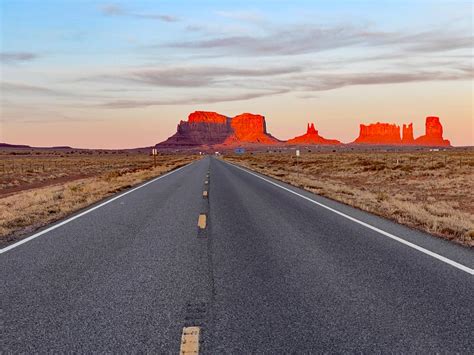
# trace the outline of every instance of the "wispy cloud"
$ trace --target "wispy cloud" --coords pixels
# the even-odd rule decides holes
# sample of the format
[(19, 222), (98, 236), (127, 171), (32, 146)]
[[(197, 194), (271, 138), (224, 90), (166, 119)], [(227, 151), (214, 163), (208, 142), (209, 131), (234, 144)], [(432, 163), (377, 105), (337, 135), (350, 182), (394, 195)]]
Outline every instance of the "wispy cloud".
[(116, 16), (125, 15), (125, 12), (121, 6), (114, 4), (108, 4), (101, 6), (100, 11), (105, 15), (112, 16)]
[(4, 82), (0, 82), (0, 88), (2, 92), (6, 94), (10, 93), (31, 94), (55, 95), (63, 95), (65, 94), (45, 87), (29, 85), (27, 84), (18, 83)]
[(0, 52), (0, 62), (5, 63), (11, 64), (31, 61), (38, 58), (38, 55), (34, 53), (30, 52)]
[(200, 32), (205, 30), (207, 26), (195, 24), (190, 24), (185, 27), (185, 30), (191, 32)]
[(251, 22), (261, 22), (264, 18), (264, 17), (260, 12), (254, 11), (245, 11), (240, 10), (236, 11), (215, 11), (216, 15), (226, 18), (240, 21)]
[(120, 6), (116, 4), (105, 4), (100, 9), (103, 14), (107, 16), (126, 16), (138, 18), (156, 20), (164, 22), (175, 22), (180, 21), (178, 17), (167, 14), (151, 13), (145, 13), (129, 11)]
[(266, 34), (261, 35), (255, 34), (232, 36), (223, 36), (190, 41), (184, 41), (169, 43), (167, 47), (189, 49), (210, 50), (218, 53), (222, 52), (235, 55), (261, 56), (296, 55), (314, 53), (328, 50), (354, 46), (365, 47), (380, 47), (385, 46), (394, 48), (399, 52), (436, 52), (473, 47), (473, 36), (444, 30), (436, 30), (411, 34), (400, 32), (387, 32), (372, 30), (365, 28), (347, 25), (342, 25), (326, 27), (311, 25), (298, 25), (284, 27), (267, 28)]
[(474, 45), (474, 36), (458, 36), (446, 34), (434, 33), (432, 34), (426, 34), (421, 41), (413, 41), (413, 43), (407, 43), (406, 48), (407, 51), (424, 53), (422, 52), (440, 52), (453, 50), (465, 48), (472, 48)]
[(347, 73), (343, 74), (316, 74), (294, 77), (287, 80), (291, 83), (292, 89), (296, 91), (324, 91), (336, 89), (349, 86), (364, 85), (391, 84), (434, 81), (459, 80), (467, 80), (471, 78), (472, 74), (460, 70), (447, 72), (435, 71), (392, 72)]
[(98, 93), (96, 94), (91, 94), (89, 90), (87, 94), (72, 90), (74, 89), (67, 90), (51, 88), (44, 86), (31, 85), (26, 83), (10, 82), (0, 82), (0, 90), (2, 93), (2, 99), (12, 96), (21, 98), (28, 95), (42, 97), (60, 98), (80, 100), (103, 99), (109, 98), (109, 96), (102, 95)]
[[(109, 101), (99, 106), (109, 108), (128, 108), (167, 105), (181, 105), (202, 104), (246, 100), (267, 96), (289, 93), (295, 93), (301, 98), (316, 98), (315, 93), (337, 89), (350, 86), (357, 86), (408, 83), (413, 82), (443, 81), (452, 80), (467, 80), (472, 79), (472, 71), (468, 71), (468, 68), (459, 68), (455, 70), (444, 71), (412, 70), (406, 72), (384, 71), (375, 72), (335, 73), (317, 72), (309, 70), (305, 71), (299, 68), (293, 71), (289, 68), (280, 70), (281, 75), (268, 70), (267, 75), (257, 75), (250, 78), (246, 76), (256, 74), (243, 69), (236, 69), (236, 77), (225, 81), (216, 77), (210, 79), (208, 71), (194, 71), (194, 77), (188, 77), (184, 72), (182, 82), (168, 81), (173, 77), (172, 72), (167, 72), (166, 78), (161, 76), (156, 77), (151, 73), (140, 72), (147, 79), (138, 81), (148, 85), (183, 86), (200, 89), (196, 93), (204, 92), (208, 94), (184, 93), (178, 98), (142, 99), (126, 99)], [(229, 94), (222, 94), (227, 87)], [(212, 86), (214, 82), (219, 82), (219, 86)], [(230, 72), (221, 72), (225, 77)], [(201, 78), (197, 73), (205, 75)], [(263, 87), (267, 90), (257, 90)], [(238, 92), (245, 89), (245, 93)], [(202, 91), (200, 87), (207, 90)]]
[(241, 94), (211, 95), (195, 97), (186, 97), (174, 99), (143, 100), (118, 100), (105, 103), (99, 106), (106, 108), (113, 108), (117, 109), (126, 108), (131, 108), (168, 105), (184, 105), (205, 104), (234, 101), (240, 101), (286, 93), (286, 90), (278, 90), (277, 91), (249, 92)]
[(158, 69), (150, 68), (129, 71), (125, 73), (109, 74), (97, 76), (90, 78), (84, 78), (80, 81), (88, 80), (111, 81), (131, 81), (155, 86), (172, 87), (209, 87), (218, 84), (231, 81), (236, 78), (245, 78), (268, 77), (301, 72), (302, 68), (298, 66), (285, 66), (273, 67), (251, 68), (198, 66), (175, 66), (177, 67), (162, 68)]

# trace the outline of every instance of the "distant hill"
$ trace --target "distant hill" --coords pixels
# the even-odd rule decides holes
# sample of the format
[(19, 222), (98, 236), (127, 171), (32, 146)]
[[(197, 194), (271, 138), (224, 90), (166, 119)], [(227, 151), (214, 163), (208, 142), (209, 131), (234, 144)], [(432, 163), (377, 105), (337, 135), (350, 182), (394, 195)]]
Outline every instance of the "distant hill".
[(63, 146), (43, 147), (34, 147), (27, 145), (18, 145), (14, 144), (2, 143), (0, 141), (0, 148), (22, 149), (49, 149), (60, 150), (75, 149), (69, 146)]
[(0, 142), (0, 149), (13, 150), (23, 150), (46, 151), (81, 151), (88, 152), (86, 151), (93, 152), (118, 152), (143, 153), (149, 153), (152, 148), (151, 146), (145, 147), (132, 148), (118, 149), (107, 149), (85, 148), (76, 148), (69, 146), (60, 146), (42, 147), (38, 147), (26, 145), (4, 143)]

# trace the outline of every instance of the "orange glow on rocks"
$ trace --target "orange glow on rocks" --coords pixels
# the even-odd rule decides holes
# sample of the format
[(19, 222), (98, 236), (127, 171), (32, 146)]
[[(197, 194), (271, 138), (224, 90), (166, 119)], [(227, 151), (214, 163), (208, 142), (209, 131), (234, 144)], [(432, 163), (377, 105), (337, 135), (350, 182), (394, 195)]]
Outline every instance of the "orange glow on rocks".
[(231, 126), (235, 134), (229, 138), (225, 143), (231, 143), (235, 142), (242, 143), (256, 143), (273, 144), (279, 141), (267, 133), (266, 128), (266, 124), (264, 116), (247, 113), (238, 115), (231, 119)]
[[(299, 144), (306, 145), (330, 145), (343, 144), (338, 140), (325, 138), (320, 136), (313, 123), (308, 124), (306, 133), (284, 142), (277, 139), (267, 132), (265, 117), (257, 114), (245, 113), (232, 117), (228, 117), (215, 112), (196, 111), (190, 114), (187, 121), (181, 121), (177, 128), (177, 132), (165, 141), (156, 145), (159, 148), (190, 148), (202, 146), (266, 145), (283, 144), (295, 145)], [(450, 141), (443, 138), (443, 128), (438, 117), (426, 117), (426, 134), (414, 139), (412, 123), (403, 125), (402, 136), (399, 125), (379, 122), (367, 125), (361, 123), (359, 137), (352, 143), (371, 145), (408, 145), (431, 146), (450, 146)]]
[(367, 125), (361, 124), (359, 136), (354, 142), (360, 144), (401, 144), (400, 131), (400, 127), (394, 124), (384, 123), (378, 123)]
[(227, 120), (227, 117), (223, 115), (214, 112), (196, 111), (195, 111), (188, 116), (188, 122), (191, 123), (214, 123), (225, 124)]
[(450, 141), (443, 139), (443, 128), (438, 117), (431, 116), (426, 118), (425, 129), (425, 135), (418, 137), (415, 141), (415, 145), (439, 146), (450, 146)]
[(342, 144), (339, 140), (327, 139), (319, 135), (318, 131), (314, 128), (314, 123), (309, 124), (308, 122), (307, 130), (306, 134), (291, 139), (286, 142), (288, 144), (309, 144), (307, 145), (316, 144), (327, 145), (338, 144)]
[(403, 124), (402, 139), (401, 143), (403, 144), (407, 144), (409, 145), (414, 144), (413, 125), (412, 123), (411, 123), (407, 125)]
[(177, 132), (165, 141), (157, 145), (157, 147), (166, 148), (176, 148), (221, 145), (238, 145), (242, 143), (253, 144), (275, 144), (279, 142), (276, 138), (267, 133), (266, 128), (265, 116), (246, 113), (231, 118), (214, 112), (197, 111), (190, 114), (187, 121), (181, 121), (177, 128)]
[(369, 124), (368, 126), (361, 124), (359, 137), (353, 143), (360, 144), (389, 145), (408, 145), (431, 146), (450, 146), (450, 141), (443, 139), (443, 128), (438, 117), (427, 117), (425, 125), (426, 134), (415, 139), (413, 137), (413, 124), (403, 125), (403, 135), (400, 139), (400, 126), (394, 124), (382, 123)]

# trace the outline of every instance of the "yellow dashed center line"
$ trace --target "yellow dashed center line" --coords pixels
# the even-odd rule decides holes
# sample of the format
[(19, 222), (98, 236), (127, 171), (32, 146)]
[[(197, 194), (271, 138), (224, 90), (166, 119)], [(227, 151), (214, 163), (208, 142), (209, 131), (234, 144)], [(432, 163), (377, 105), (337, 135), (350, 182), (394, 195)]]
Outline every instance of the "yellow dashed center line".
[(207, 179), (205, 182), (206, 186), (209, 182)]
[(199, 216), (198, 223), (198, 227), (201, 229), (205, 229), (206, 227), (206, 215), (204, 214), (200, 214)]
[(203, 197), (206, 198), (208, 197), (208, 191), (203, 191)]
[(180, 350), (180, 354), (184, 355), (185, 354), (199, 354), (199, 345), (200, 327), (193, 326), (191, 327), (184, 327), (182, 333), (181, 343)]

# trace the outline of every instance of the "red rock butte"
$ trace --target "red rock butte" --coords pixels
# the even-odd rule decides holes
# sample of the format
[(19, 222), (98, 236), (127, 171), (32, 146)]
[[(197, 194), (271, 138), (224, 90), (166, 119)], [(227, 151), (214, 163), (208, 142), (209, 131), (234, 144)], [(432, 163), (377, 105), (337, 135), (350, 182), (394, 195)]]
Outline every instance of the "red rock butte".
[(157, 147), (164, 148), (179, 148), (224, 145), (224, 146), (244, 144), (264, 144), (268, 145), (280, 142), (266, 131), (266, 124), (264, 116), (245, 113), (233, 117), (229, 117), (213, 112), (198, 111), (191, 113), (188, 117), (188, 121), (182, 121), (178, 124), (176, 133), (165, 141), (156, 145)]
[(305, 144), (310, 145), (315, 144), (324, 145), (341, 144), (341, 142), (337, 140), (331, 139), (327, 139), (319, 135), (318, 130), (316, 130), (313, 123), (308, 123), (307, 127), (307, 131), (304, 135), (298, 136), (294, 138), (287, 141), (286, 144)]
[(414, 144), (418, 145), (435, 146), (451, 146), (450, 141), (443, 138), (443, 128), (438, 117), (431, 116), (426, 118), (425, 129), (425, 135), (416, 138)]
[(419, 137), (414, 140), (413, 131), (413, 124), (403, 125), (402, 137), (400, 134), (400, 126), (394, 124), (382, 123), (376, 122), (378, 123), (367, 125), (361, 124), (359, 136), (353, 143), (358, 144), (381, 145), (407, 145), (430, 146), (450, 146), (450, 141), (443, 139), (443, 128), (438, 117), (427, 117), (425, 127), (425, 135)]
[(360, 144), (401, 144), (400, 127), (394, 124), (384, 123), (378, 123), (368, 125), (360, 124), (360, 132), (358, 138), (353, 142)]
[[(243, 145), (273, 145), (277, 144), (300, 145), (332, 145), (343, 144), (337, 139), (327, 139), (321, 136), (313, 123), (308, 124), (306, 133), (286, 141), (279, 140), (267, 132), (265, 117), (257, 114), (245, 113), (232, 117), (228, 117), (215, 112), (196, 111), (190, 114), (187, 121), (182, 121), (178, 124), (176, 133), (165, 141), (155, 145), (159, 148), (172, 149), (181, 149), (203, 147), (229, 147)], [(379, 122), (367, 125), (361, 123), (359, 135), (352, 144), (381, 145), (406, 145), (429, 146), (450, 146), (450, 141), (443, 138), (443, 128), (438, 117), (426, 117), (425, 134), (415, 139), (413, 133), (413, 124), (404, 124), (401, 135), (400, 126), (393, 124)]]
[(248, 113), (244, 113), (231, 118), (231, 127), (234, 133), (227, 139), (225, 143), (231, 143), (235, 142), (240, 143), (253, 143), (274, 144), (279, 141), (275, 138), (267, 133), (266, 126), (265, 117), (260, 115), (256, 115)]

